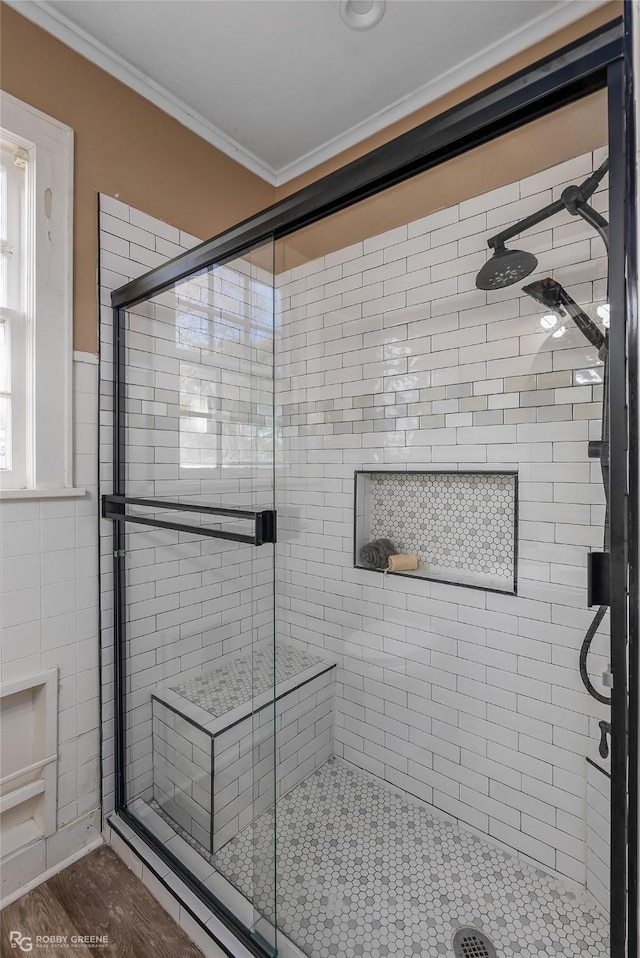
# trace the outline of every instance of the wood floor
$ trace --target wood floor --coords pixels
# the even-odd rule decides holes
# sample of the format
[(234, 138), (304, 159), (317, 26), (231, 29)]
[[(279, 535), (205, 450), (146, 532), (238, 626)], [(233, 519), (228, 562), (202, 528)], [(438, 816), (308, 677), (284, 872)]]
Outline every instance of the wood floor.
[[(156, 901), (145, 887), (108, 846), (101, 846), (7, 907), (0, 913), (2, 958), (17, 958), (25, 952), (17, 948), (11, 949), (9, 931), (16, 930), (33, 939), (32, 958), (170, 958), (202, 958), (201, 952)], [(73, 935), (109, 936), (107, 946), (87, 945), (69, 947)], [(69, 946), (54, 945), (40, 946), (36, 944), (36, 935), (68, 936)]]

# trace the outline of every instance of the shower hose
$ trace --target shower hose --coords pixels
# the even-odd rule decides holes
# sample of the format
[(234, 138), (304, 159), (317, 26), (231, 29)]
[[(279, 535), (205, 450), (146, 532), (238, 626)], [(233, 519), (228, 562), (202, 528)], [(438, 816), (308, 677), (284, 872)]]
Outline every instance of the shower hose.
[[(603, 551), (608, 554), (610, 541), (609, 496), (609, 413), (607, 397), (608, 379), (608, 336), (600, 352), (604, 364), (603, 373), (602, 425), (599, 456), (605, 499), (605, 508), (603, 542)], [(580, 651), (579, 664), (581, 679), (587, 691), (594, 699), (603, 704), (611, 704), (611, 698), (602, 694), (594, 686), (587, 671), (587, 661), (593, 640), (606, 614), (608, 606), (600, 606), (597, 611), (585, 635)]]

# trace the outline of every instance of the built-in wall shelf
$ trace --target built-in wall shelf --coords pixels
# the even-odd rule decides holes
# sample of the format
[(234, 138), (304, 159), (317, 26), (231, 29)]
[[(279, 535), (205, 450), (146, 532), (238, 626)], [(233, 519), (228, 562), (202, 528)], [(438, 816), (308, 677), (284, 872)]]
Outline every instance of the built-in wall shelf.
[(57, 668), (2, 684), (0, 688), (0, 832), (4, 856), (39, 837), (48, 837), (56, 831), (57, 783), (57, 691)]
[[(359, 568), (370, 568), (361, 561), (361, 547), (377, 539), (388, 539), (399, 553), (416, 555), (418, 567), (415, 571), (391, 573), (486, 590), (515, 594), (517, 589), (517, 542), (518, 476), (514, 471), (390, 471), (356, 471), (354, 478), (354, 565)], [(385, 571), (381, 568), (370, 571)]]

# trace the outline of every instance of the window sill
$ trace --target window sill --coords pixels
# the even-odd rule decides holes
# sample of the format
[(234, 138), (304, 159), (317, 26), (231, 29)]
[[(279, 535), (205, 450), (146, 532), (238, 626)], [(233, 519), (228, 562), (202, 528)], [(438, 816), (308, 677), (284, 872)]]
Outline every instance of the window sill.
[(64, 488), (60, 489), (28, 489), (0, 490), (0, 502), (7, 500), (32, 499), (37, 499), (41, 500), (48, 499), (77, 498), (83, 498), (86, 494), (86, 490), (81, 488)]

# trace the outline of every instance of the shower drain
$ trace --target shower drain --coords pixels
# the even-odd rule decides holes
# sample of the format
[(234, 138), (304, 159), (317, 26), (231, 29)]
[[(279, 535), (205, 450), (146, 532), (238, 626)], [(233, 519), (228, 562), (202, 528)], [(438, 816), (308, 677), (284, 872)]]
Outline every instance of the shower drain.
[(495, 947), (487, 936), (478, 929), (472, 926), (464, 926), (457, 930), (453, 938), (452, 942), (455, 958), (497, 958)]

